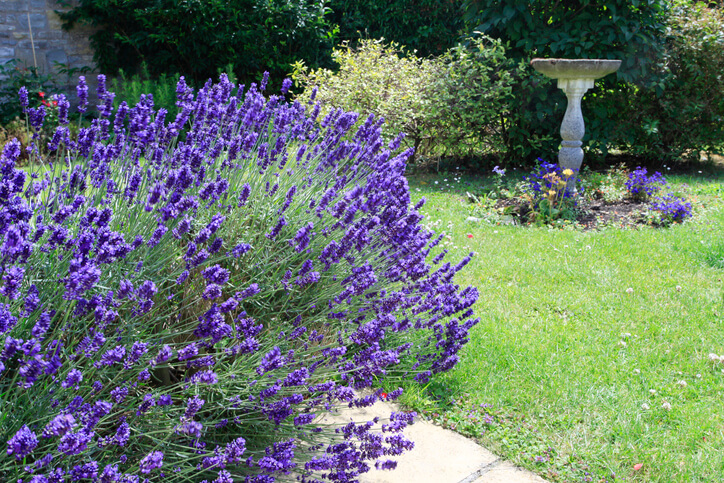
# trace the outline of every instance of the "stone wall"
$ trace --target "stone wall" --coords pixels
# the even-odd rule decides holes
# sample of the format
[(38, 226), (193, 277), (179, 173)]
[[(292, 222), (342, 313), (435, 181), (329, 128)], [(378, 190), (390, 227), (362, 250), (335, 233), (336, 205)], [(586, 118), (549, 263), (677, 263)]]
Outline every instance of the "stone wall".
[[(62, 22), (55, 11), (63, 9), (56, 0), (0, 0), (0, 66), (13, 59), (18, 59), (20, 66), (37, 67), (39, 74), (58, 74), (58, 68), (54, 62), (63, 64), (70, 69), (88, 67), (94, 69), (93, 54), (88, 38), (92, 31), (89, 27), (77, 26), (70, 32), (64, 31), (61, 26)], [(67, 80), (62, 76), (58, 76), (61, 82)], [(74, 83), (73, 78), (69, 82)]]

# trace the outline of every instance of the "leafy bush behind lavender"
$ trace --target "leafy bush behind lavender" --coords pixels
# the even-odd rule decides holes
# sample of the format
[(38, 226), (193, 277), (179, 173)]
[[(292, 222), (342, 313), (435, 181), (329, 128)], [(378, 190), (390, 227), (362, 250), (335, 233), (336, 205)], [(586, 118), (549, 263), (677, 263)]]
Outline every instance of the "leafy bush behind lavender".
[(339, 66), (337, 73), (327, 69), (309, 69), (301, 61), (296, 63), (292, 77), (304, 90), (296, 97), (304, 103), (314, 95), (321, 102), (325, 113), (335, 107), (367, 114), (372, 113), (385, 119), (385, 134), (390, 137), (403, 130), (408, 136), (407, 145), (414, 147), (416, 155), (440, 155), (462, 157), (504, 150), (501, 134), (497, 129), (500, 117), (506, 115), (512, 95), (512, 70), (502, 43), (483, 36), (470, 38), (435, 58), (422, 58), (410, 52), (404, 52), (403, 47), (395, 42), (387, 43), (383, 40), (363, 40), (354, 48), (346, 43), (333, 51), (332, 58)]
[[(443, 262), (444, 250), (428, 264), (427, 257), (441, 238), (421, 227), (418, 206), (412, 208), (403, 169), (411, 151), (399, 151), (400, 136), (387, 146), (380, 138), (381, 122), (370, 117), (352, 133), (358, 115), (335, 110), (319, 121), (319, 106), (285, 103), (280, 96), (263, 97), (266, 79), (243, 92), (222, 75), (218, 84), (208, 83), (194, 95), (182, 78), (177, 87), (179, 114), (169, 121), (147, 95), (133, 108), (122, 102), (113, 114), (113, 97), (99, 76), (99, 116), (72, 141), (67, 130), (67, 99), (58, 99), (55, 158), (33, 160), (46, 166), (30, 176), (15, 168), (20, 144), (12, 142), (3, 148), (0, 169), (0, 224), (2, 263), (0, 318), (0, 435), (8, 450), (0, 458), (0, 480), (39, 483), (69, 481), (130, 482), (150, 481), (267, 482), (298, 476), (301, 481), (352, 481), (371, 466), (394, 468), (393, 458), (413, 445), (400, 433), (413, 416), (394, 413), (379, 433), (370, 431), (376, 422), (351, 423), (334, 431), (316, 418), (337, 403), (366, 406), (382, 397), (378, 384), (409, 376), (424, 382), (430, 375), (452, 368), (473, 324), (474, 287), (460, 288), (452, 279), (471, 257), (454, 265)], [(40, 130), (46, 106), (25, 109), (31, 126)], [(87, 88), (82, 77), (78, 90), (81, 111), (87, 108)]]

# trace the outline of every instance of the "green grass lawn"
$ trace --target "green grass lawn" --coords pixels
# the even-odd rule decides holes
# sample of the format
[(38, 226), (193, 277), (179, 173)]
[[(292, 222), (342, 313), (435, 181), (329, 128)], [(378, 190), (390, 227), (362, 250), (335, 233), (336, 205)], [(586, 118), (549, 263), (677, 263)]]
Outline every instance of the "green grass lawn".
[(724, 481), (724, 363), (710, 361), (709, 353), (724, 354), (724, 236), (723, 173), (714, 170), (707, 173), (666, 177), (673, 187), (695, 203), (695, 219), (667, 228), (608, 228), (597, 231), (562, 230), (466, 222), (472, 210), (464, 192), (478, 190), (484, 180), (452, 175), (411, 176), (409, 181), (415, 201), (424, 195), (428, 201), (423, 210), (429, 225), (448, 234), (443, 247), (450, 250), (449, 261), (457, 260), (472, 250), (478, 254), (456, 280), (461, 285), (475, 285), (481, 294), (475, 310), (480, 318), (455, 370), (437, 378), (424, 390), (409, 389), (402, 402), (442, 423), (477, 439), (491, 449), (553, 481)]

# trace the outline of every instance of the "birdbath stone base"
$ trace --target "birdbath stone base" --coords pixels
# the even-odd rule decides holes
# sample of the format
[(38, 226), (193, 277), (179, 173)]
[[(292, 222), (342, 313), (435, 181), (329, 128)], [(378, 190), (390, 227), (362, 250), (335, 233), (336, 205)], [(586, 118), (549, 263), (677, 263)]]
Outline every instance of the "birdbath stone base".
[(560, 130), (562, 140), (558, 158), (559, 165), (564, 169), (569, 168), (575, 173), (567, 182), (567, 190), (574, 193), (577, 174), (581, 167), (584, 155), (582, 148), (582, 139), (585, 133), (585, 127), (581, 107), (581, 100), (586, 91), (594, 87), (594, 80), (619, 70), (621, 60), (587, 59), (532, 59), (531, 64), (534, 69), (549, 77), (558, 81), (558, 86), (567, 96), (567, 106)]

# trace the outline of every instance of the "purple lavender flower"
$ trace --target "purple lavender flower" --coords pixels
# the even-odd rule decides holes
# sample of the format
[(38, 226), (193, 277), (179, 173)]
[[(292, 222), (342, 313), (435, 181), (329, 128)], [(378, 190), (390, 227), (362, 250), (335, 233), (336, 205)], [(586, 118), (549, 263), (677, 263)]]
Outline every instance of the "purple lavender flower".
[(130, 439), (130, 427), (127, 422), (125, 417), (121, 417), (121, 422), (117, 429), (114, 437), (114, 441), (118, 446), (123, 447), (127, 444)]
[(240, 462), (243, 455), (246, 449), (246, 442), (244, 438), (240, 437), (234, 440), (226, 445), (224, 449), (224, 459), (227, 464), (236, 464)]
[(167, 231), (167, 226), (160, 224), (153, 233), (147, 242), (148, 247), (153, 247), (157, 245), (161, 240), (163, 236)]
[(99, 365), (107, 365), (109, 366), (123, 361), (126, 355), (126, 348), (122, 346), (117, 346), (117, 347), (110, 349), (103, 354), (99, 363)]
[(20, 87), (20, 88), (18, 93), (21, 105), (24, 109), (25, 110), (28, 106), (29, 105), (28, 92), (25, 86)]
[(21, 460), (25, 457), (31, 454), (38, 444), (38, 439), (34, 432), (29, 429), (27, 425), (23, 425), (7, 442), (8, 447), (7, 451), (7, 455), (15, 454), (16, 460)]
[(235, 299), (238, 301), (251, 297), (261, 292), (261, 290), (257, 283), (252, 283), (245, 289), (235, 294)]
[(180, 285), (184, 283), (190, 274), (188, 270), (184, 270), (179, 276), (176, 281), (176, 284)]
[(218, 383), (218, 376), (215, 372), (211, 371), (203, 371), (195, 374), (191, 377), (191, 382), (204, 384), (211, 385)]
[(83, 376), (81, 371), (76, 368), (72, 368), (69, 372), (62, 384), (62, 387), (67, 388), (73, 387), (77, 389), (79, 383), (83, 380)]
[(246, 253), (252, 248), (250, 244), (244, 243), (240, 243), (232, 249), (231, 254), (232, 256), (237, 258)]
[(202, 295), (203, 299), (212, 300), (218, 298), (222, 296), (222, 290), (219, 285), (212, 283), (208, 283)]
[(209, 281), (216, 284), (220, 285), (224, 285), (229, 279), (230, 274), (228, 270), (221, 267), (221, 266), (217, 264), (207, 268), (202, 271), (202, 276)]
[(154, 451), (143, 458), (140, 462), (139, 466), (141, 474), (149, 474), (152, 470), (157, 469), (162, 467), (164, 454), (160, 451)]
[(178, 360), (181, 361), (189, 359), (194, 356), (198, 354), (198, 348), (196, 343), (191, 343), (185, 347), (178, 350)]
[(47, 113), (44, 105), (41, 105), (36, 108), (29, 108), (26, 110), (28, 115), (28, 121), (33, 130), (37, 133), (41, 130)]
[(70, 107), (70, 103), (64, 94), (55, 94), (52, 99), (57, 103), (58, 111), (58, 121), (61, 125), (65, 125), (69, 123), (68, 116)]
[(261, 363), (257, 369), (257, 373), (261, 375), (282, 366), (286, 361), (282, 355), (280, 350), (278, 346), (276, 346), (263, 356)]
[(12, 300), (18, 299), (20, 295), (19, 289), (26, 269), (18, 266), (12, 266), (6, 270), (2, 277), (2, 285), (0, 288), (0, 294)]
[(103, 74), (99, 74), (97, 77), (97, 87), (96, 91), (99, 98), (101, 98), (107, 93), (106, 86), (106, 76)]
[(71, 474), (74, 481), (78, 481), (82, 479), (95, 479), (98, 475), (98, 463), (95, 461), (90, 461), (92, 462), (80, 465), (75, 465), (71, 470)]
[(18, 321), (17, 317), (13, 316), (9, 305), (0, 303), (0, 335), (10, 331), (16, 325)]
[(292, 80), (288, 78), (285, 78), (282, 83), (282, 87), (281, 90), (282, 94), (287, 94), (292, 85)]
[[(31, 332), (32, 336), (41, 340), (45, 334), (49, 330), (51, 319), (51, 314), (47, 312), (42, 312)], [(26, 299), (26, 313), (28, 305)], [(0, 308), (0, 317), (2, 317), (2, 312)]]
[(88, 100), (88, 87), (84, 76), (80, 76), (78, 81), (77, 90), (77, 94), (79, 101), (78, 112), (83, 113), (87, 110)]

